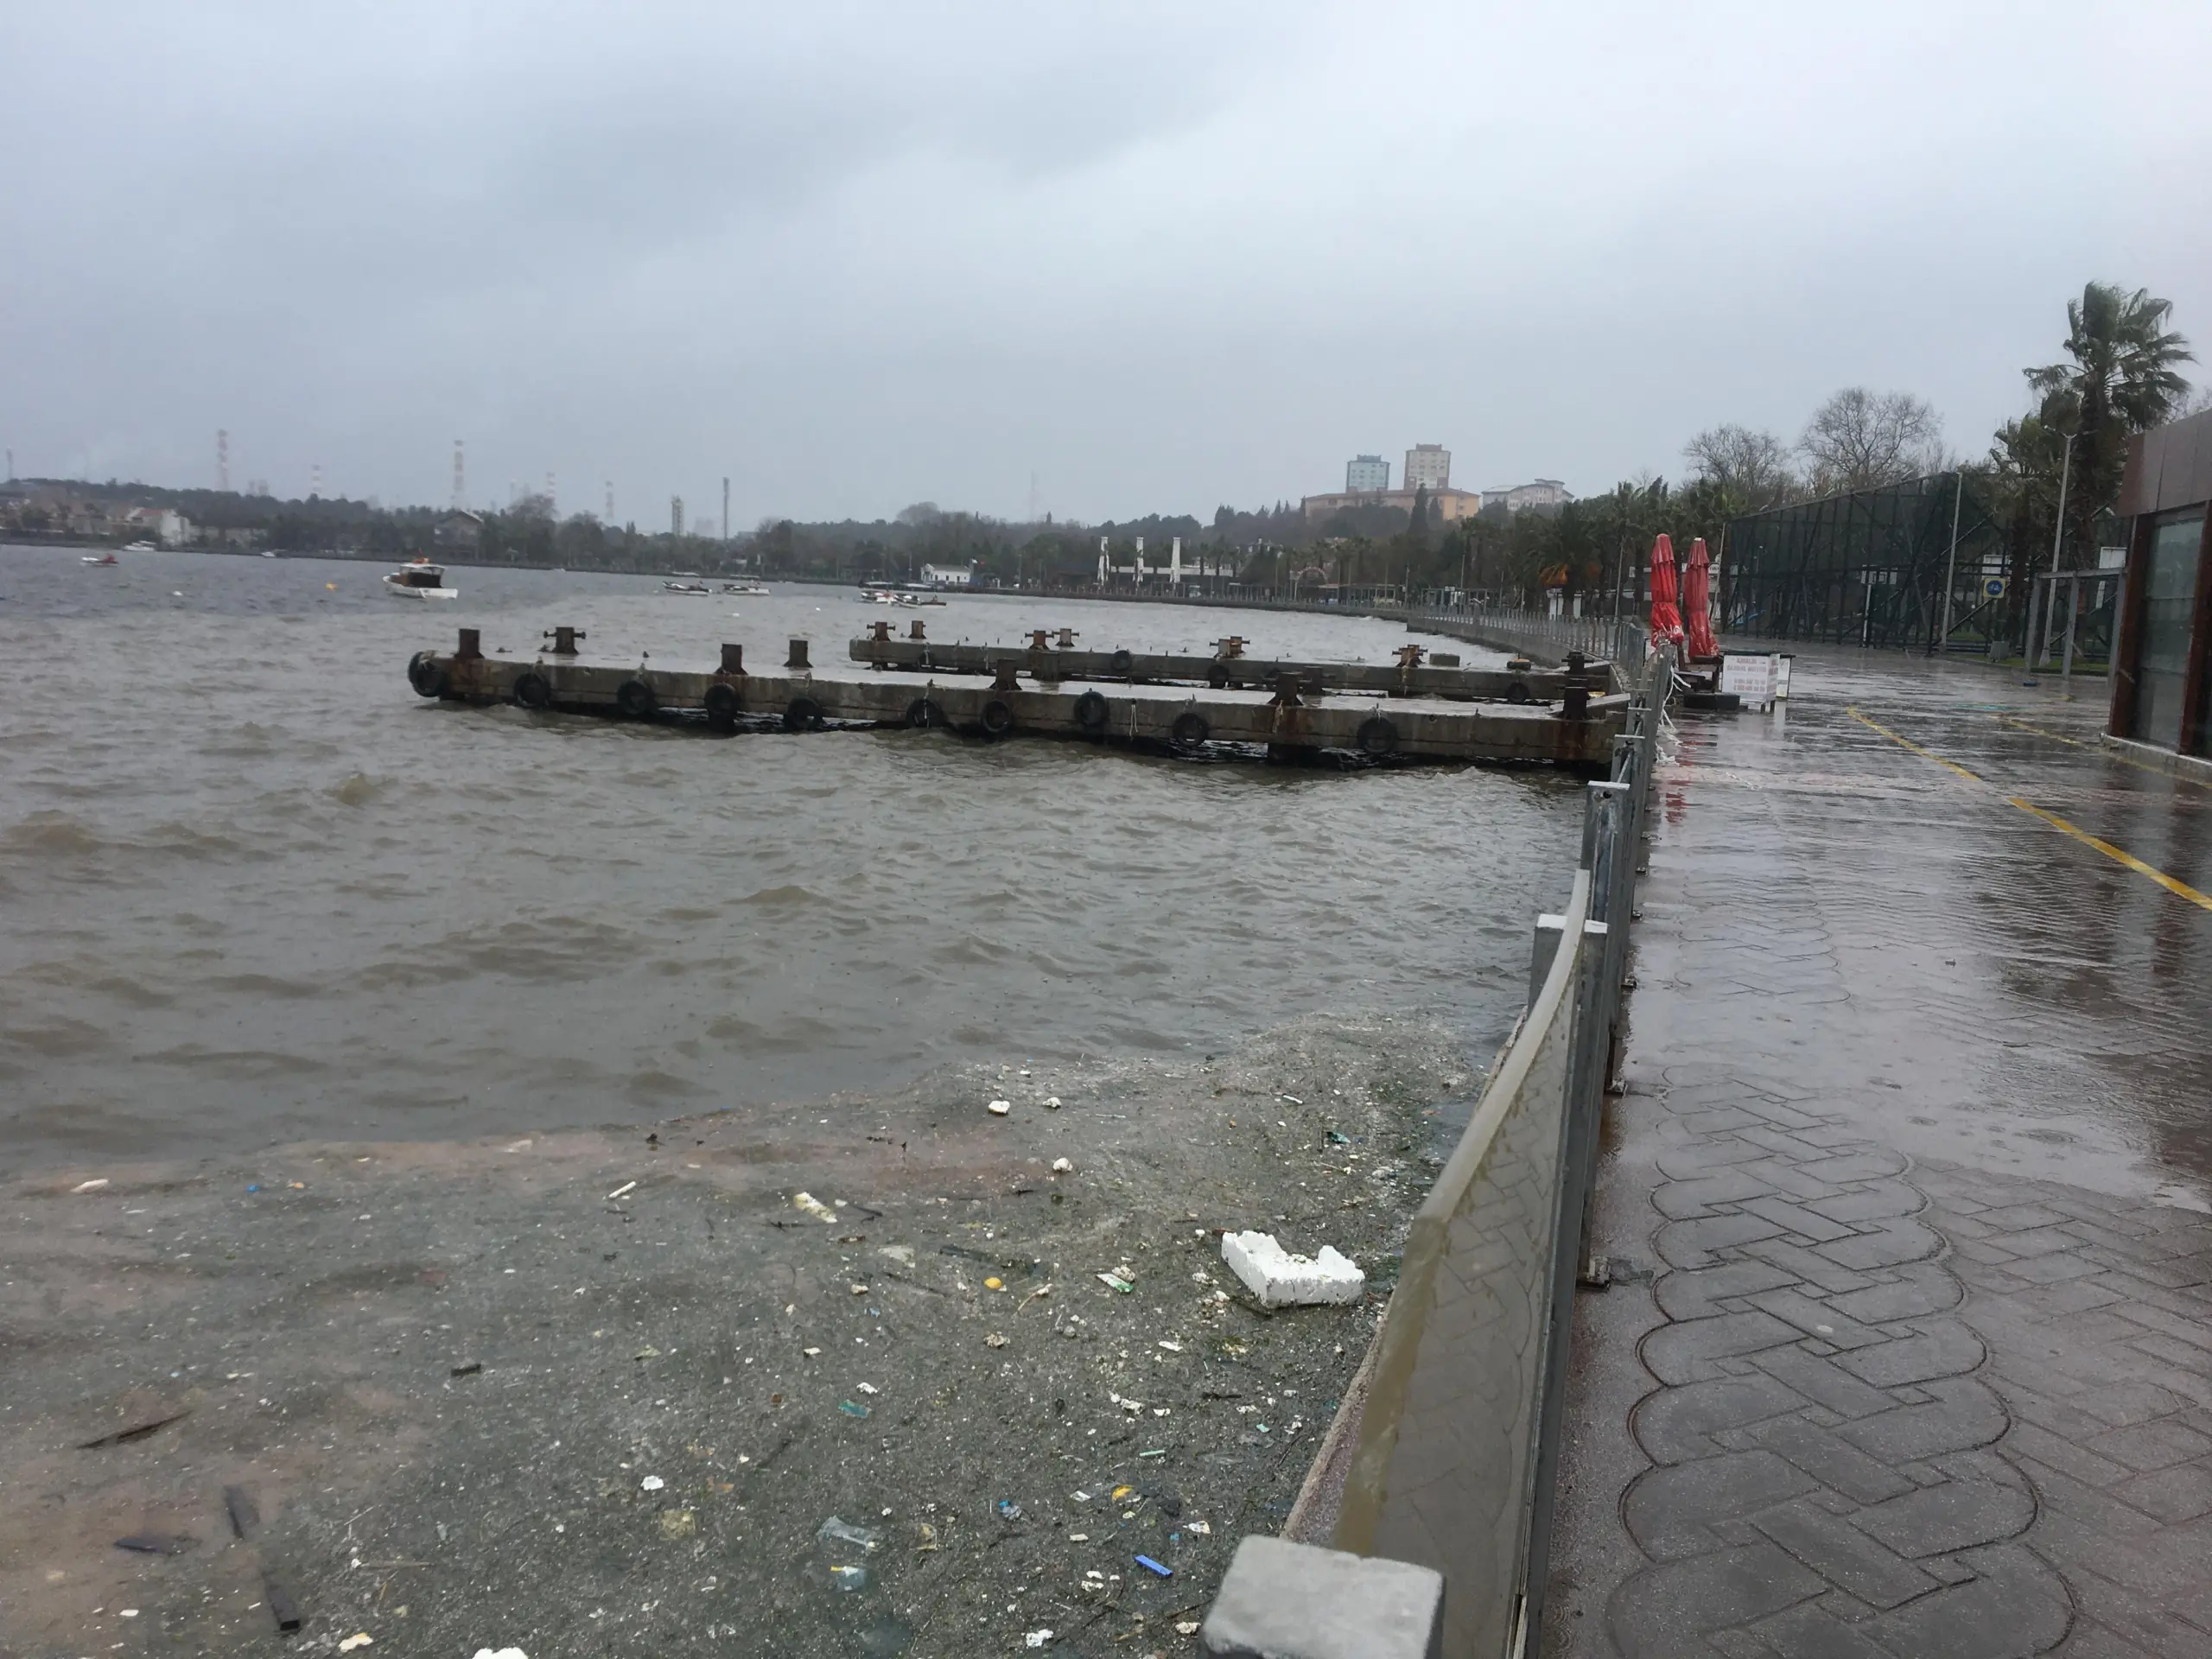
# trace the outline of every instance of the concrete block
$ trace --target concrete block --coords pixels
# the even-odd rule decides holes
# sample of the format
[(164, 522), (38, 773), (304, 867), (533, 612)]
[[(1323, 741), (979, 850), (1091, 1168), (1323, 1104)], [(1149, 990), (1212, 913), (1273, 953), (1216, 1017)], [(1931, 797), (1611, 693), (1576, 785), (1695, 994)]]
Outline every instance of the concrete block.
[(1224, 1261), (1266, 1306), (1346, 1304), (1357, 1300), (1364, 1289), (1364, 1273), (1348, 1259), (1325, 1245), (1313, 1259), (1288, 1253), (1270, 1235), (1252, 1231), (1224, 1235), (1221, 1249)]
[(1212, 1659), (1440, 1659), (1445, 1580), (1434, 1569), (1399, 1561), (1359, 1556), (1262, 1535), (1247, 1535), (1240, 1542), (1199, 1634), (1200, 1649)]

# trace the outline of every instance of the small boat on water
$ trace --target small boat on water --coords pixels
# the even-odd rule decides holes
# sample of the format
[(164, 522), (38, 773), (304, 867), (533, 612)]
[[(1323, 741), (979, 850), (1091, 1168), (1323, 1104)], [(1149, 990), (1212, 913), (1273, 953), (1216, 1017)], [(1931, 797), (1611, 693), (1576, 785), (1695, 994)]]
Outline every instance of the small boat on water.
[(138, 540), (127, 544), (121, 550), (137, 552), (152, 552), (159, 550), (156, 543), (143, 540)]
[(724, 594), (760, 596), (766, 596), (769, 590), (757, 584), (746, 584), (733, 582), (725, 582), (721, 590)]
[(417, 556), (384, 575), (383, 581), (387, 589), (397, 596), (423, 600), (451, 600), (458, 597), (458, 589), (445, 586), (445, 568), (431, 563), (426, 557)]
[(96, 556), (91, 555), (80, 556), (80, 563), (91, 566), (115, 566), (120, 563), (115, 554), (110, 553), (104, 556)]
[(675, 581), (664, 581), (663, 584), (664, 591), (686, 596), (711, 596), (712, 589), (703, 582), (682, 582)]

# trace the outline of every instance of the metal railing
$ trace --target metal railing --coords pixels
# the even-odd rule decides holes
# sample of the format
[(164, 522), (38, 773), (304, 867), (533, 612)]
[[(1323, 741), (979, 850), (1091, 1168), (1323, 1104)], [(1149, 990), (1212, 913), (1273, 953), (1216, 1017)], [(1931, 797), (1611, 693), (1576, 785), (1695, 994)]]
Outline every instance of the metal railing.
[(1410, 1226), (1400, 1280), (1378, 1338), (1370, 1383), (1333, 1539), (1336, 1548), (1427, 1565), (1445, 1575), (1445, 1652), (1497, 1659), (1535, 1653), (1548, 1567), (1574, 1288), (1585, 1261), (1584, 1232), (1605, 1091), (1618, 1055), (1631, 909), (1669, 681), (1665, 659), (1653, 655), (1631, 677), (1631, 707), (1607, 779), (1587, 785), (1581, 856), (1565, 913), (1540, 918), (1530, 1002), (1459, 1142)]

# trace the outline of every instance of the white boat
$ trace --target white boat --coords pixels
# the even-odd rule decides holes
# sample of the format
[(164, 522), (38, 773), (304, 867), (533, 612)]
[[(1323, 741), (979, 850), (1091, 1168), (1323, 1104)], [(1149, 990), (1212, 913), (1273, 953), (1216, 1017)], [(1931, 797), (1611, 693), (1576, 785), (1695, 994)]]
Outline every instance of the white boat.
[(726, 594), (760, 596), (766, 596), (769, 591), (758, 584), (743, 584), (734, 582), (724, 582), (721, 591)]
[(156, 543), (143, 540), (138, 540), (124, 545), (122, 550), (136, 552), (151, 552), (159, 550)]
[(427, 558), (418, 556), (385, 575), (383, 581), (388, 591), (396, 596), (423, 600), (451, 600), (458, 597), (458, 589), (445, 586), (445, 572), (443, 567), (431, 563)]
[(112, 552), (103, 556), (86, 555), (80, 556), (80, 563), (92, 566), (114, 566), (120, 563)]
[(664, 591), (685, 596), (710, 596), (712, 591), (704, 582), (680, 582), (673, 581), (664, 581), (663, 584)]

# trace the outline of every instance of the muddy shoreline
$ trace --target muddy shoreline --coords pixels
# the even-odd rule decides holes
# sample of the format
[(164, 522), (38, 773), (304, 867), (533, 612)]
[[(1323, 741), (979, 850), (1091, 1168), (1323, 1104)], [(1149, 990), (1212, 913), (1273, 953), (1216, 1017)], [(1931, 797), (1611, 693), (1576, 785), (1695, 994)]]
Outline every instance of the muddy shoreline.
[[(207, 1166), (79, 1167), (12, 1182), (0, 1226), (0, 1356), (12, 1383), (0, 1420), (0, 1636), (10, 1653), (327, 1650), (359, 1631), (389, 1654), (699, 1652), (776, 1655), (1020, 1652), (1035, 1630), (1068, 1654), (1180, 1653), (1238, 1535), (1280, 1529), (1388, 1294), (1404, 1224), (1480, 1082), (1463, 1044), (1437, 1025), (1379, 1017), (1304, 1020), (1211, 1057), (947, 1070), (901, 1094), (504, 1141), (303, 1146)], [(1346, 1251), (1371, 1275), (1362, 1306), (1269, 1314), (1251, 1306), (1218, 1258), (1219, 1230), (1249, 1227)], [(262, 1520), (242, 1541), (224, 1510), (227, 1487), (249, 1491)], [(269, 1583), (298, 1601), (304, 1628), (276, 1633)], [(143, 1437), (87, 1448), (86, 1443), (174, 1416)], [(119, 1550), (122, 1537), (175, 1547), (173, 1554)]]

